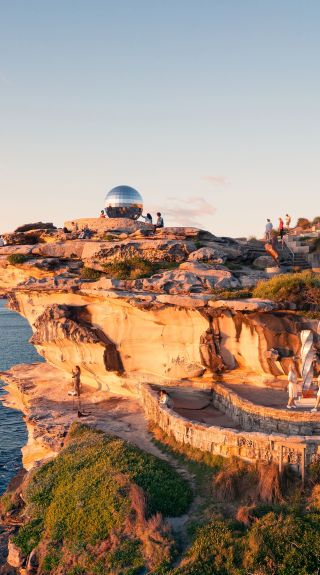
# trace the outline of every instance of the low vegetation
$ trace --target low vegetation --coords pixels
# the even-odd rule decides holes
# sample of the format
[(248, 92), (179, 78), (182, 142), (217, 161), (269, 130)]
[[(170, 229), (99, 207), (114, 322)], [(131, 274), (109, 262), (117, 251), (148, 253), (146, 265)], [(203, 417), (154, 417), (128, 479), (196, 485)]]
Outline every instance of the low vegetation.
[(68, 574), (75, 573), (86, 575), (95, 574), (133, 575), (169, 564), (174, 550), (174, 543), (169, 529), (162, 517), (180, 515), (186, 512), (192, 499), (191, 489), (185, 480), (165, 462), (143, 452), (136, 447), (122, 440), (91, 429), (85, 426), (75, 425), (71, 430), (66, 447), (55, 459), (45, 464), (32, 474), (25, 491), (26, 508), (25, 515), (28, 519), (15, 537), (15, 542), (27, 555), (36, 545), (41, 552), (41, 574)]
[(190, 526), (190, 544), (176, 569), (168, 568), (161, 572), (167, 575), (317, 575), (320, 562), (320, 480), (320, 464), (316, 463), (310, 465), (308, 482), (304, 491), (294, 475), (287, 470), (280, 476), (276, 465), (262, 464), (250, 464), (234, 458), (228, 459), (203, 453), (184, 445), (179, 444), (171, 437), (166, 435), (154, 425), (152, 429), (157, 444), (190, 465), (197, 481), (197, 491), (203, 499), (201, 517), (196, 516)]
[(303, 310), (320, 311), (320, 280), (318, 275), (309, 271), (287, 274), (276, 276), (268, 280), (259, 282), (253, 291), (253, 296), (259, 298), (265, 298), (280, 302), (285, 302), (294, 303), (299, 310)]
[(83, 267), (81, 271), (81, 278), (93, 281), (96, 281), (100, 279), (102, 275), (103, 275), (101, 271), (91, 268), (87, 267)]
[(24, 254), (12, 254), (6, 257), (9, 264), (14, 265), (19, 265), (23, 264), (29, 260), (28, 256)]
[(104, 271), (108, 277), (121, 280), (130, 279), (134, 280), (135, 279), (149, 277), (156, 273), (160, 270), (173, 269), (179, 265), (174, 262), (154, 262), (137, 257), (135, 257), (120, 261), (111, 262), (103, 265)]
[(252, 296), (252, 291), (247, 289), (238, 289), (234, 288), (236, 289), (220, 290), (213, 290), (214, 295), (212, 299), (217, 300), (223, 299), (225, 300), (242, 299), (251, 298)]

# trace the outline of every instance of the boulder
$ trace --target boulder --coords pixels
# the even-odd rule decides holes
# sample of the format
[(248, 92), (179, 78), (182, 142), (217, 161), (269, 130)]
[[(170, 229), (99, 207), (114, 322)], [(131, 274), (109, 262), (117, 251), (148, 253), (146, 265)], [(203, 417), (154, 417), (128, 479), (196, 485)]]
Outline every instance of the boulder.
[(21, 232), (27, 232), (31, 230), (54, 230), (58, 229), (52, 224), (54, 223), (48, 223), (39, 222), (35, 223), (32, 223), (23, 225), (19, 227), (15, 230), (16, 233)]
[(238, 279), (228, 270), (222, 266), (217, 265), (213, 266), (206, 264), (198, 262), (189, 262), (189, 261), (181, 264), (179, 269), (192, 273), (200, 278), (204, 281), (207, 288), (223, 289), (227, 289), (239, 287), (240, 284)]
[(210, 262), (219, 264), (223, 264), (226, 259), (226, 255), (225, 255), (219, 250), (215, 249), (211, 247), (203, 247), (191, 253), (188, 258), (189, 261)]
[(264, 269), (275, 266), (274, 265), (274, 261), (272, 257), (267, 255), (262, 255), (258, 257), (253, 261), (253, 266), (259, 269)]
[(242, 298), (244, 299), (224, 300), (212, 300), (208, 302), (209, 307), (215, 308), (219, 308), (228, 309), (239, 312), (246, 311), (251, 311), (255, 312), (257, 311), (266, 312), (278, 309), (278, 305), (274, 302), (270, 300), (266, 300), (255, 298)]
[(12, 539), (9, 539), (8, 544), (8, 553), (7, 562), (10, 566), (18, 568), (22, 567), (25, 562), (26, 558), (25, 556), (19, 547), (14, 543)]

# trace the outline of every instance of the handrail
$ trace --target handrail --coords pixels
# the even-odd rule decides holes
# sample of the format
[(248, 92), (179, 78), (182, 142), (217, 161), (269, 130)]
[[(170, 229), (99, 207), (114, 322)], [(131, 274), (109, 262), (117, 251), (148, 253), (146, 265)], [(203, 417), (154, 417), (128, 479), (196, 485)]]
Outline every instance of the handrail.
[(289, 247), (288, 242), (289, 244), (287, 236), (284, 236), (284, 242), (292, 258), (292, 262), (294, 266), (295, 256), (295, 252)]

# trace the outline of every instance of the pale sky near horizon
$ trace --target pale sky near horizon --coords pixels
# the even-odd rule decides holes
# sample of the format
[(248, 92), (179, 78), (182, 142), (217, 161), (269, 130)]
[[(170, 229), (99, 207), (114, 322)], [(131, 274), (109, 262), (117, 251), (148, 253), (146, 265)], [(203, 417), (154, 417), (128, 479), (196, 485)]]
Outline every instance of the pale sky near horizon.
[(0, 179), (1, 201), (0, 232), (9, 231), (23, 223), (42, 220), (61, 225), (65, 220), (98, 215), (108, 190), (119, 183), (136, 187), (144, 197), (145, 211), (163, 211), (166, 224), (197, 225), (219, 235), (239, 236), (262, 235), (267, 216), (275, 223), (279, 215), (314, 217), (320, 214), (319, 188), (320, 112), (320, 1), (312, 0), (0, 0)]

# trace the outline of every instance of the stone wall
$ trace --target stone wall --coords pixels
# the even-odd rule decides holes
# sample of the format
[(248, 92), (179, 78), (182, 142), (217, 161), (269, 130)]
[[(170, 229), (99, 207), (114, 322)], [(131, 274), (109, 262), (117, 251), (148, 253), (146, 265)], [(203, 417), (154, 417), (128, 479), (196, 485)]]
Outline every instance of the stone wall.
[(305, 436), (320, 435), (320, 421), (318, 413), (288, 411), (254, 404), (248, 400), (242, 398), (232, 391), (224, 386), (217, 383), (212, 384), (214, 406), (231, 417), (236, 424), (247, 431), (260, 431), (268, 433), (282, 433), (286, 435), (301, 435)]
[(291, 464), (304, 476), (305, 466), (320, 459), (320, 437), (287, 436), (278, 434), (267, 434), (259, 432), (248, 432), (229, 428), (225, 428), (203, 424), (186, 419), (168, 408), (159, 405), (157, 392), (148, 385), (141, 385), (140, 391), (141, 399), (147, 418), (159, 426), (167, 435), (171, 436), (179, 443), (191, 446), (202, 451), (227, 457), (235, 456), (251, 462), (260, 461), (277, 463), (281, 469), (283, 465)]

